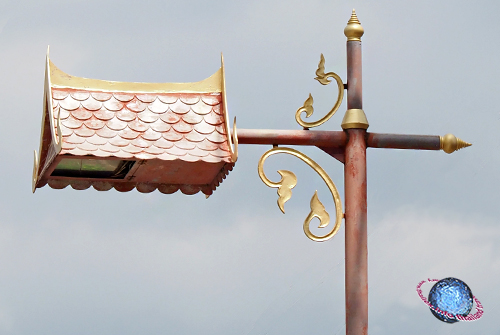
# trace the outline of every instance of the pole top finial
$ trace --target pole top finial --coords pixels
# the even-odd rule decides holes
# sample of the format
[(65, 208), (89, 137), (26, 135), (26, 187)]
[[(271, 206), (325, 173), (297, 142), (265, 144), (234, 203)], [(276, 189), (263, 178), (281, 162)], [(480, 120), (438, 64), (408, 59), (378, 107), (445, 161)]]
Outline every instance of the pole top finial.
[(347, 38), (348, 41), (361, 41), (360, 37), (364, 35), (364, 30), (360, 23), (360, 22), (356, 14), (355, 9), (354, 10), (353, 8), (351, 17), (347, 24), (347, 25), (344, 30), (344, 33)]

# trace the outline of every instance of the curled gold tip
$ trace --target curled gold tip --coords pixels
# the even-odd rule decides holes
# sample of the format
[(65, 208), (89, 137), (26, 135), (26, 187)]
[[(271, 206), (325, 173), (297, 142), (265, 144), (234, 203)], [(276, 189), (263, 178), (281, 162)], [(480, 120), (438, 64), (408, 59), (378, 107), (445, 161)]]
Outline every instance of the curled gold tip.
[(34, 163), (32, 177), (32, 192), (35, 193), (36, 188), (36, 184), (38, 180), (39, 161), (39, 157), (38, 154), (36, 150), (34, 150)]
[(361, 37), (363, 36), (364, 32), (364, 30), (358, 18), (354, 9), (353, 8), (352, 14), (344, 30), (344, 33), (347, 38), (348, 41), (361, 41)]
[(452, 134), (447, 134), (444, 136), (440, 136), (440, 149), (449, 154), (453, 153), (453, 152), (472, 145), (472, 144), (464, 141)]

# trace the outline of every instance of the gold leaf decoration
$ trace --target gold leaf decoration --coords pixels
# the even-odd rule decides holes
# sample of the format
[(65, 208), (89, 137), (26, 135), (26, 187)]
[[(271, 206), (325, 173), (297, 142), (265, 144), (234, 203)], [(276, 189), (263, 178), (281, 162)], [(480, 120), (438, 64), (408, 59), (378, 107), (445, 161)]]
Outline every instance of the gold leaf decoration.
[(303, 105), (303, 106), (298, 109), (297, 114), (299, 114), (303, 112), (306, 112), (306, 116), (307, 118), (311, 116), (312, 115), (314, 111), (313, 104), (313, 98), (311, 94), (309, 94), (309, 96), (305, 101)]
[(313, 79), (315, 79), (321, 83), (323, 85), (327, 85), (331, 82), (325, 74), (324, 72), (325, 70), (324, 63), (325, 65), (325, 60), (323, 54), (321, 54), (319, 63), (318, 68), (316, 71), (316, 78)]
[(309, 94), (309, 98), (305, 101), (304, 105), (296, 111), (295, 116), (297, 123), (306, 129), (319, 126), (329, 120), (335, 113), (339, 108), (343, 99), (344, 91), (344, 85), (342, 80), (337, 74), (333, 72), (329, 72), (325, 74), (325, 66), (324, 68), (325, 60), (323, 54), (321, 54), (315, 79), (323, 85), (327, 85), (332, 81), (327, 78), (332, 78), (336, 81), (338, 89), (338, 96), (334, 106), (324, 117), (317, 121), (309, 122), (302, 120), (301, 116), (302, 112), (306, 112), (306, 118), (309, 118), (313, 113), (313, 101), (312, 96), (313, 95)]
[(287, 201), (291, 198), (292, 194), (291, 189), (296, 186), (297, 182), (297, 178), (293, 172), (286, 170), (279, 170), (277, 171), (282, 177), (279, 183), (280, 185), (277, 192), (279, 196), (278, 201), (278, 205), (281, 211), (285, 214), (284, 205)]
[(306, 219), (305, 223), (309, 224), (312, 219), (316, 217), (320, 220), (319, 228), (323, 228), (327, 226), (330, 222), (330, 217), (324, 206), (319, 199), (317, 194), (317, 190), (315, 192), (311, 199), (310, 205), (311, 209), (310, 213)]

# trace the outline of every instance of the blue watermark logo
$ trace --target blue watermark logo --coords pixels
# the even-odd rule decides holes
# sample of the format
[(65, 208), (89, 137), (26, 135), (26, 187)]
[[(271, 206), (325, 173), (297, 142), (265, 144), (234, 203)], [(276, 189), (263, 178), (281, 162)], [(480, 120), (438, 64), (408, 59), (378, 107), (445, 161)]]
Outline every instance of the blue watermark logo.
[[(460, 321), (475, 321), (481, 318), (483, 314), (483, 307), (478, 299), (472, 293), (468, 285), (464, 282), (456, 278), (450, 277), (439, 280), (435, 279), (422, 280), (417, 286), (417, 293), (422, 300), (430, 309), (433, 315), (442, 322), (449, 323), (454, 323)], [(425, 282), (435, 282), (429, 293), (428, 300), (423, 296), (421, 288)], [(474, 302), (476, 306), (476, 313), (471, 314)]]

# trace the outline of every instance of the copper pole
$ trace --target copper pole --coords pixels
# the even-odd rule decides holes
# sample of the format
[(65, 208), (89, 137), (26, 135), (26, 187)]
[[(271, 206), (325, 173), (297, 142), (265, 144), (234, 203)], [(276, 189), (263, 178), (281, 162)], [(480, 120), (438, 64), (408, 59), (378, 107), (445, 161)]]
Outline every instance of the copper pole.
[(346, 335), (365, 335), (368, 331), (368, 290), (367, 267), (367, 199), (366, 148), (366, 130), (368, 123), (364, 124), (360, 113), (364, 116), (362, 109), (362, 70), (361, 43), (360, 38), (363, 32), (354, 10), (353, 14), (344, 32), (348, 38), (347, 45), (347, 111), (342, 126), (348, 134), (348, 140), (345, 150), (345, 163), (344, 167), (345, 187), (345, 278), (346, 312)]
[(238, 140), (239, 144), (253, 144), (276, 145), (312, 145), (322, 147), (343, 148), (347, 142), (347, 137), (345, 132), (341, 131), (320, 131), (298, 130), (285, 130), (263, 129), (238, 129), (237, 132)]
[[(326, 131), (304, 130), (286, 130), (264, 129), (237, 129), (239, 144), (283, 145), (293, 145), (316, 146), (322, 148), (326, 148), (341, 149), (343, 151), (347, 143), (347, 134), (343, 131)], [(371, 133), (367, 131), (366, 136), (367, 147), (376, 148), (404, 149), (423, 150), (441, 150), (443, 145), (443, 137), (436, 135), (418, 135), (396, 134)], [(459, 145), (456, 149), (468, 146), (467, 142), (462, 145)], [(463, 141), (457, 138), (457, 143)]]

